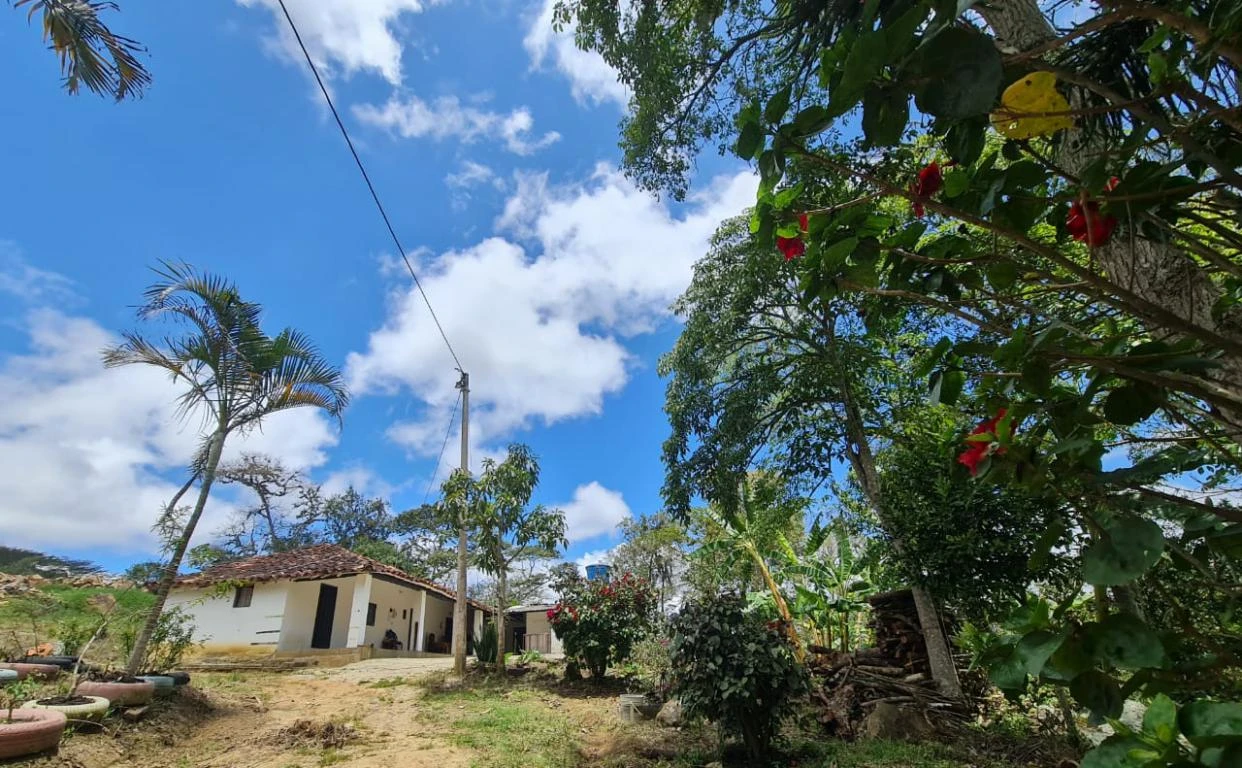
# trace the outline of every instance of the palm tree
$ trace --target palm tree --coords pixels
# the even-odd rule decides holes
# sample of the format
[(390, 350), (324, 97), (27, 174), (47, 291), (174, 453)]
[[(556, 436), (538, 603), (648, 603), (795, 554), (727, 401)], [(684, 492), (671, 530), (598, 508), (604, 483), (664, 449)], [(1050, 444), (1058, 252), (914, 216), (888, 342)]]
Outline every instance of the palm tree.
[(150, 75), (136, 57), (146, 49), (135, 40), (114, 33), (100, 20), (100, 12), (107, 10), (120, 11), (115, 2), (93, 2), (86, 0), (15, 0), (14, 8), (29, 6), (28, 20), (41, 10), (44, 41), (49, 42), (60, 61), (68, 93), (76, 94), (82, 84), (99, 95), (109, 95), (120, 101), (131, 95), (140, 96), (151, 81)]
[[(259, 328), (260, 305), (242, 300), (234, 284), (221, 277), (198, 273), (187, 265), (164, 264), (156, 272), (161, 279), (147, 289), (137, 315), (144, 320), (171, 320), (186, 328), (183, 335), (166, 338), (158, 345), (135, 333), (125, 333), (123, 343), (103, 352), (105, 367), (141, 364), (158, 367), (186, 389), (179, 399), (180, 417), (200, 416), (203, 423), (203, 442), (193, 462), (189, 478), (164, 509), (158, 528), (174, 532), (169, 538), (170, 556), (161, 573), (154, 603), (126, 667), (131, 674), (138, 671), (189, 542), (209, 496), (227, 436), (257, 428), (264, 417), (279, 411), (306, 406), (321, 408), (339, 420), (349, 398), (340, 371), (326, 362), (304, 334), (288, 328), (271, 338)], [(177, 502), (197, 481), (199, 485), (197, 502), (182, 523)]]

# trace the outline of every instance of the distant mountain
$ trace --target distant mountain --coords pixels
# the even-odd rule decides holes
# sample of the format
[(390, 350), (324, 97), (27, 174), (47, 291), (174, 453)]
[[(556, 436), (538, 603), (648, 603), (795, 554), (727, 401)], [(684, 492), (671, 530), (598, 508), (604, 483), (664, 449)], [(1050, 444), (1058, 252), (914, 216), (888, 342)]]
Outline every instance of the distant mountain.
[(0, 573), (20, 575), (38, 575), (50, 577), (61, 576), (77, 576), (99, 572), (103, 570), (96, 564), (89, 561), (64, 558), (39, 552), (0, 545)]

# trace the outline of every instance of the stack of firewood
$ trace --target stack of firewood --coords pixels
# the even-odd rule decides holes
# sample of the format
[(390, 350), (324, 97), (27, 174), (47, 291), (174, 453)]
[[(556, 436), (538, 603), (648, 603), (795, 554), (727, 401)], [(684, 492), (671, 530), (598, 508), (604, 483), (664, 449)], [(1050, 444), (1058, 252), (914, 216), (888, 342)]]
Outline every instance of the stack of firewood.
[(864, 721), (876, 705), (886, 703), (916, 710), (926, 716), (931, 713), (948, 715), (957, 711), (960, 705), (937, 691), (930, 677), (928, 658), (913, 599), (907, 590), (876, 595), (870, 599), (873, 610), (872, 626), (875, 636), (875, 646), (846, 653), (812, 645), (809, 663), (813, 678), (812, 699), (820, 704), (819, 720), (830, 734), (851, 739), (860, 733)]

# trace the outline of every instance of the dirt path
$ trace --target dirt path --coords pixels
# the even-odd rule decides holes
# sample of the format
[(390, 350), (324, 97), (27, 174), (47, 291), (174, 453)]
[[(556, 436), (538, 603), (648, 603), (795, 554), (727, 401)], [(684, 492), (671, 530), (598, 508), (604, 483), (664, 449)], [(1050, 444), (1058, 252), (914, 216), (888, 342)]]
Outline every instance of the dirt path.
[[(320, 678), (300, 675), (197, 675), (194, 689), (159, 707), (159, 711), (139, 724), (115, 723), (113, 733), (73, 734), (62, 745), (59, 755), (30, 762), (31, 768), (238, 768), (310, 768), (327, 764), (361, 768), (456, 768), (471, 765), (471, 751), (449, 744), (447, 731), (421, 703), (425, 690), (416, 685), (394, 681), (394, 670), (386, 668), (381, 676), (376, 670), (350, 670)], [(383, 688), (361, 682), (382, 680)]]

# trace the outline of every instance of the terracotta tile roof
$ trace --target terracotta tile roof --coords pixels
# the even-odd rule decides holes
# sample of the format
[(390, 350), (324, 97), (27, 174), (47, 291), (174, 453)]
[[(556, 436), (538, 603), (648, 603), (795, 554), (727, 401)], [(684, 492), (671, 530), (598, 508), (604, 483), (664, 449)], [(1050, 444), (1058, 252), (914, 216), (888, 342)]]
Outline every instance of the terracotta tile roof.
[[(230, 581), (254, 583), (288, 580), (310, 580), (335, 578), (367, 573), (385, 576), (409, 585), (455, 600), (457, 594), (452, 590), (429, 581), (412, 576), (399, 569), (336, 545), (322, 544), (287, 552), (258, 556), (214, 565), (196, 573), (179, 577), (175, 583), (177, 587), (197, 588)], [(474, 600), (468, 600), (474, 607), (490, 612), (488, 607)]]

